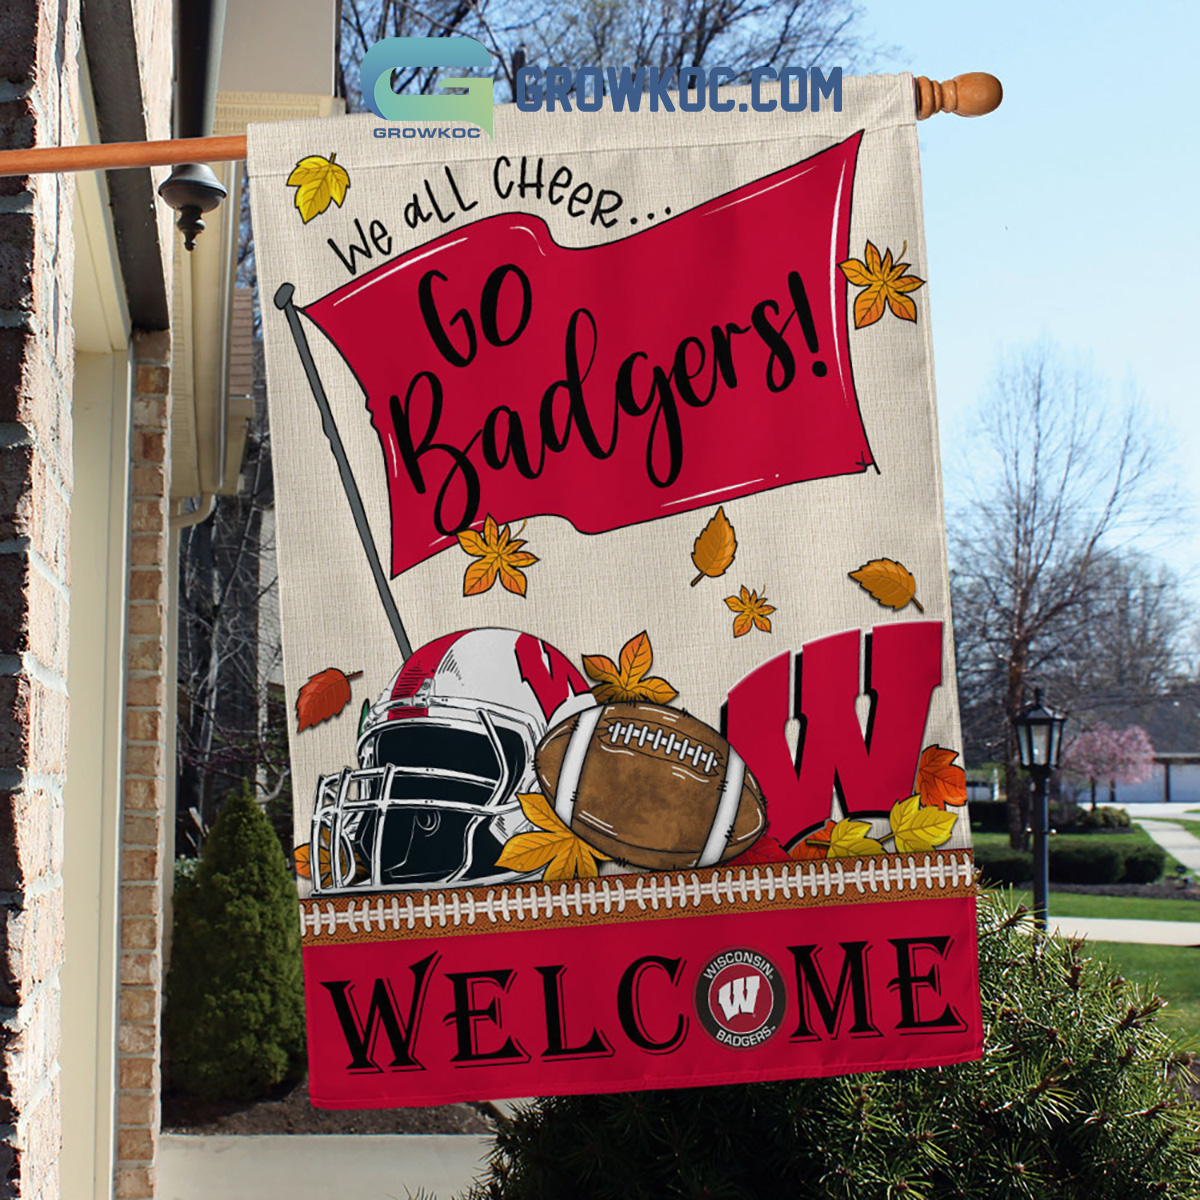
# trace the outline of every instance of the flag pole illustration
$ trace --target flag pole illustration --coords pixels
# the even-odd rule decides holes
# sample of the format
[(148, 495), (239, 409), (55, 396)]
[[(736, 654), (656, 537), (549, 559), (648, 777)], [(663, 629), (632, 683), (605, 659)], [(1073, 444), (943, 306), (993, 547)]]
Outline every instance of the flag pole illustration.
[(311, 354), (299, 315), (293, 303), (294, 285), (285, 282), (276, 291), (274, 301), (276, 308), (285, 313), (293, 339), (322, 419), (322, 427), (333, 454), (358, 534), (369, 563), (379, 596), (403, 660), (407, 660), (412, 655), (412, 648), (383, 570), (358, 487), (324, 389)]

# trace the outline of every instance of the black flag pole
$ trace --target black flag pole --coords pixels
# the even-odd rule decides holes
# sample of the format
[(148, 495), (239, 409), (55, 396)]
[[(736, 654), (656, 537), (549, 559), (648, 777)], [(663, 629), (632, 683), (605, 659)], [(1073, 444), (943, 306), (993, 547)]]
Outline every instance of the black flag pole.
[(322, 419), (323, 431), (329, 442), (360, 540), (369, 563), (378, 593), (403, 659), (407, 659), (412, 654), (412, 648), (398, 611), (380, 560), (358, 488), (324, 389), (316, 368), (299, 315), (293, 303), (294, 285), (284, 282), (274, 295), (274, 305), (285, 313), (302, 364)]

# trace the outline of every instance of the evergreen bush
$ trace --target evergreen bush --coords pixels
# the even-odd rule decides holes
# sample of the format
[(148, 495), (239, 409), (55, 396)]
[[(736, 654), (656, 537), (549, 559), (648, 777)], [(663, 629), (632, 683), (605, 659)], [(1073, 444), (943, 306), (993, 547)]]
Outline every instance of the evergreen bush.
[(972, 801), (969, 807), (969, 811), (972, 829), (981, 832), (1008, 832), (1008, 817), (1006, 804), (1002, 801)]
[(1101, 839), (1081, 840), (1057, 844), (1051, 843), (1049, 854), (1049, 869), (1050, 879), (1055, 882), (1099, 885), (1117, 883), (1122, 877), (1125, 856), (1122, 847), (1110, 844)]
[(1131, 820), (1127, 811), (1122, 808), (1107, 806), (1100, 806), (1093, 810), (1084, 810), (1078, 824), (1079, 828), (1083, 831), (1094, 830), (1118, 830), (1129, 829), (1131, 825)]
[(1163, 874), (1166, 858), (1165, 852), (1156, 845), (1129, 847), (1124, 853), (1124, 867), (1122, 882), (1133, 883), (1153, 883), (1158, 881)]
[(170, 1083), (204, 1099), (251, 1099), (265, 1094), (280, 1082), (301, 1077), (304, 1054), (303, 998), (297, 893), (272, 825), (245, 783), (240, 791), (231, 792), (207, 840), (190, 884), (177, 893), (164, 1025), (165, 1050)]
[(974, 859), (981, 872), (983, 881), (988, 884), (999, 885), (1012, 884), (1017, 885), (1030, 881), (1033, 875), (1032, 856), (1029, 852), (1015, 850), (1007, 846), (978, 845), (974, 849)]
[(1085, 827), (1088, 815), (1087, 810), (1082, 806), (1071, 801), (1056, 801), (1050, 805), (1050, 816), (1051, 826), (1058, 830), (1068, 830), (1075, 831)]
[(487, 1176), (471, 1191), (471, 1200), (701, 1200), (1082, 1200), (1200, 1197), (1200, 1113), (1182, 1090), (1191, 1056), (1179, 1050), (1160, 1022), (1161, 999), (1121, 978), (1111, 965), (1090, 957), (1081, 943), (1037, 935), (1008, 898), (992, 894), (980, 898), (980, 969), (985, 1039), (983, 1061), (947, 1067), (755, 1085), (539, 1100), (500, 1127)]

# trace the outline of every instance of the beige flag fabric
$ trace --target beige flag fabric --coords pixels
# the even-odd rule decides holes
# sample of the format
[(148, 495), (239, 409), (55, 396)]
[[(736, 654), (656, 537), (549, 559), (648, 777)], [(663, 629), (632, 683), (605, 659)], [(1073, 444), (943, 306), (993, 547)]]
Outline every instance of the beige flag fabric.
[(748, 112), (749, 89), (727, 88), (733, 112), (533, 113), (497, 106), (492, 139), (463, 125), (402, 128), (369, 115), (250, 127), (249, 168), (274, 453), (279, 567), (314, 1103), (363, 1106), (773, 1078), (955, 1061), (978, 1055), (973, 883), (953, 658), (919, 168), (911, 76), (845, 78), (841, 111)]

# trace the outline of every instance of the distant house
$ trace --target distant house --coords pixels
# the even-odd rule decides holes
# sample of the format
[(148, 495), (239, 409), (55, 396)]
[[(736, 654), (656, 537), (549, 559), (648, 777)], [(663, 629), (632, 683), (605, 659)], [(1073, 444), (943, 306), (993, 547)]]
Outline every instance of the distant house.
[[(1118, 729), (1137, 723), (1145, 728), (1155, 749), (1152, 779), (1140, 784), (1115, 784), (1115, 799), (1118, 804), (1151, 802), (1200, 803), (1200, 684), (1187, 684), (1175, 688), (1159, 699), (1139, 707), (1103, 716), (1108, 724)], [(1108, 802), (1108, 781), (1097, 781), (1097, 800), (1102, 803)]]

